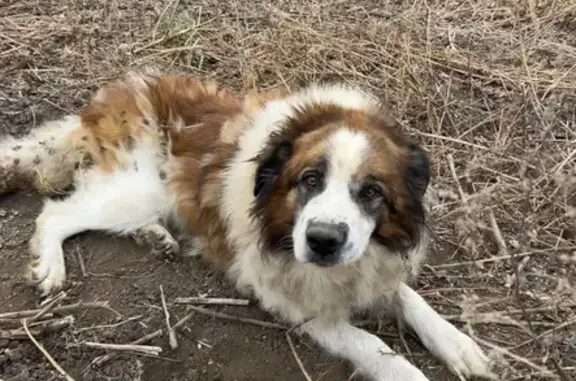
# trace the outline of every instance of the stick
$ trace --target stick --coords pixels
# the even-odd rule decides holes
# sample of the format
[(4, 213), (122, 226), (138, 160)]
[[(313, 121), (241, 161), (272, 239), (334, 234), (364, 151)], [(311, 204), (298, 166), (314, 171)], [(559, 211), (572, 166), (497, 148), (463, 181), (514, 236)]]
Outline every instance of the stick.
[[(71, 312), (76, 310), (85, 309), (91, 309), (100, 308), (109, 309), (109, 305), (107, 301), (105, 302), (100, 302), (84, 303), (82, 302), (70, 305), (55, 307), (52, 310), (53, 313), (64, 313)], [(43, 310), (39, 309), (36, 309), (34, 310), (30, 310), (10, 312), (6, 313), (0, 314), (0, 319), (16, 319), (29, 317), (37, 314)]]
[(494, 235), (499, 251), (500, 255), (509, 255), (504, 238), (503, 237), (494, 214), (492, 210), (490, 210), (489, 215), (489, 222), (490, 220), (491, 229)]
[(560, 330), (574, 324), (576, 324), (576, 318), (567, 321), (538, 335), (510, 348), (511, 350), (515, 350), (521, 347), (531, 343), (544, 337), (550, 334)]
[(29, 338), (39, 350), (46, 358), (57, 371), (68, 381), (75, 381), (71, 376), (67, 374), (53, 358), (33, 336), (28, 329), (26, 319), (22, 319), (22, 324), (25, 331)]
[(515, 354), (506, 349), (491, 343), (478, 338), (479, 337), (473, 337), (477, 342), (484, 345), (505, 355), (530, 367), (540, 372), (549, 376), (554, 376), (553, 372), (547, 369), (537, 365), (525, 358)]
[(113, 344), (109, 343), (89, 342), (85, 341), (77, 344), (88, 348), (101, 349), (120, 352), (134, 352), (143, 354), (147, 355), (158, 356), (162, 352), (162, 348), (158, 346), (143, 345), (127, 344)]
[(77, 245), (76, 248), (76, 253), (78, 261), (81, 271), (83, 277), (86, 278), (88, 275), (86, 268), (86, 266), (80, 249)]
[(176, 303), (184, 304), (188, 304), (213, 305), (225, 305), (242, 306), (246, 306), (250, 305), (250, 300), (246, 299), (221, 298), (215, 298), (193, 297), (180, 297), (175, 299)]
[(163, 289), (162, 285), (160, 285), (161, 301), (165, 316), (165, 320), (169, 339), (169, 344), (171, 349), (177, 349), (178, 345), (178, 344), (174, 329), (171, 327), (170, 322), (170, 315), (167, 306)]
[[(48, 320), (31, 324), (29, 327), (32, 334), (37, 335), (41, 335), (47, 332), (52, 332), (70, 326), (74, 321), (74, 316), (68, 316), (63, 318), (57, 319)], [(26, 331), (22, 329), (13, 329), (11, 330), (6, 330), (4, 331), (0, 330), (0, 339), (8, 339), (15, 340), (28, 339), (29, 337)]]
[(283, 330), (289, 329), (285, 326), (277, 323), (269, 322), (262, 321), (254, 319), (235, 316), (224, 313), (209, 310), (201, 307), (195, 306), (189, 306), (188, 308), (196, 312), (221, 319), (240, 322), (254, 325), (267, 328)]
[(532, 251), (518, 254), (510, 255), (505, 255), (488, 258), (472, 261), (467, 261), (452, 263), (443, 264), (432, 266), (432, 268), (436, 270), (445, 269), (463, 266), (484, 263), (495, 262), (508, 259), (514, 258), (525, 257), (542, 253), (538, 251)]
[(458, 178), (453, 158), (451, 154), (448, 154), (447, 157), (451, 174), (457, 186), (458, 191), (461, 198), (463, 202), (466, 202), (466, 195), (463, 190)]
[(137, 315), (120, 322), (112, 324), (107, 324), (81, 328), (76, 330), (75, 333), (80, 333), (93, 330), (115, 328), (128, 323), (132, 321), (140, 319), (144, 315)]
[(34, 321), (39, 320), (44, 316), (55, 308), (57, 303), (65, 297), (67, 295), (63, 292), (61, 292), (49, 302), (47, 304), (44, 308), (32, 317), (26, 320), (30, 323)]
[(286, 332), (286, 337), (294, 357), (300, 369), (307, 381), (313, 381), (312, 377), (309, 375), (304, 366), (304, 365), (299, 356), (294, 345), (289, 332)]
[[(141, 344), (149, 341), (161, 336), (164, 332), (164, 329), (159, 329), (132, 342), (129, 344), (136, 345)], [(116, 357), (119, 354), (111, 353), (104, 356), (99, 357), (93, 360), (91, 364), (93, 366), (100, 366)], [(176, 329), (185, 324), (195, 313), (190, 313), (176, 323), (172, 328)]]

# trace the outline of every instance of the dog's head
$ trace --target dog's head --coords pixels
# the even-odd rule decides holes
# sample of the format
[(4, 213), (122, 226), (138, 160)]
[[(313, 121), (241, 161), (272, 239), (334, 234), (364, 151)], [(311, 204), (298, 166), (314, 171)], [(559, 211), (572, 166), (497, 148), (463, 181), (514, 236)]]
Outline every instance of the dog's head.
[(256, 159), (258, 164), (254, 188), (255, 201), (254, 212), (261, 222), (263, 242), (271, 250), (292, 253), (299, 262), (328, 266), (353, 262), (361, 258), (373, 241), (395, 252), (405, 252), (418, 242), (425, 215), (422, 199), (430, 178), (429, 160), (423, 149), (403, 135), (398, 124), (378, 107), (350, 108), (334, 103), (309, 102), (294, 108), (293, 112), (283, 123), (279, 131), (271, 136), (265, 148)]

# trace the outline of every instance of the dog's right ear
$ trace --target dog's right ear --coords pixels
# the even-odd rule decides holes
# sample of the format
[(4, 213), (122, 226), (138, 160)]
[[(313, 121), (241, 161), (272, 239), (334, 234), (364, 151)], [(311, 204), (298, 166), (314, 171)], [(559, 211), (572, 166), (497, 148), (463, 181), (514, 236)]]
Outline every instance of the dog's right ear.
[(266, 150), (260, 155), (256, 159), (259, 164), (257, 168), (253, 193), (257, 200), (265, 200), (270, 194), (273, 191), (275, 183), (282, 171), (283, 167), (290, 158), (292, 154), (292, 143), (286, 139), (272, 145), (269, 150)]

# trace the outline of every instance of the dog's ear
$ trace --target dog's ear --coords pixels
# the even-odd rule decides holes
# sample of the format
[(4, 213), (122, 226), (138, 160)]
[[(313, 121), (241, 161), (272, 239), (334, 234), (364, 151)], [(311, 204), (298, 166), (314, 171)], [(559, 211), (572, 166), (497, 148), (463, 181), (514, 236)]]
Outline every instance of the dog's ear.
[(419, 145), (415, 143), (411, 143), (408, 145), (409, 155), (405, 172), (405, 182), (410, 193), (420, 202), (426, 191), (430, 181), (430, 163), (427, 152)]
[(404, 252), (414, 246), (420, 238), (425, 218), (425, 209), (423, 203), (423, 198), (430, 181), (430, 165), (427, 153), (417, 144), (409, 143), (408, 148), (408, 154), (402, 175), (405, 186), (405, 191), (395, 197), (401, 197), (402, 201), (391, 199), (388, 208), (388, 212), (383, 214), (373, 235), (376, 240), (393, 251)]
[(257, 167), (253, 193), (257, 200), (263, 200), (267, 198), (273, 190), (275, 183), (281, 172), (285, 164), (290, 158), (292, 154), (292, 143), (287, 140), (283, 140), (271, 145), (269, 149), (264, 151), (256, 160), (259, 163)]

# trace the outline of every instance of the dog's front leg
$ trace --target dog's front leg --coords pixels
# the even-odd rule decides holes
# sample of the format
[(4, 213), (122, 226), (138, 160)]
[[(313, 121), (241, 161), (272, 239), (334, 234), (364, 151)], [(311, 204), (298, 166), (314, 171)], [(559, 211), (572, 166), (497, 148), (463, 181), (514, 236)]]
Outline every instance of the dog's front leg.
[(395, 352), (376, 336), (354, 326), (344, 320), (333, 321), (325, 319), (316, 318), (303, 325), (301, 329), (308, 334), (324, 348), (335, 355), (352, 362), (359, 372), (375, 381), (429, 381), (422, 372), (403, 357)]
[(442, 360), (456, 373), (467, 377), (476, 376), (491, 379), (495, 377), (490, 370), (488, 358), (477, 344), (469, 337), (443, 318), (417, 293), (407, 285), (402, 283), (398, 290), (396, 299), (398, 312), (406, 323), (413, 328), (426, 348)]

